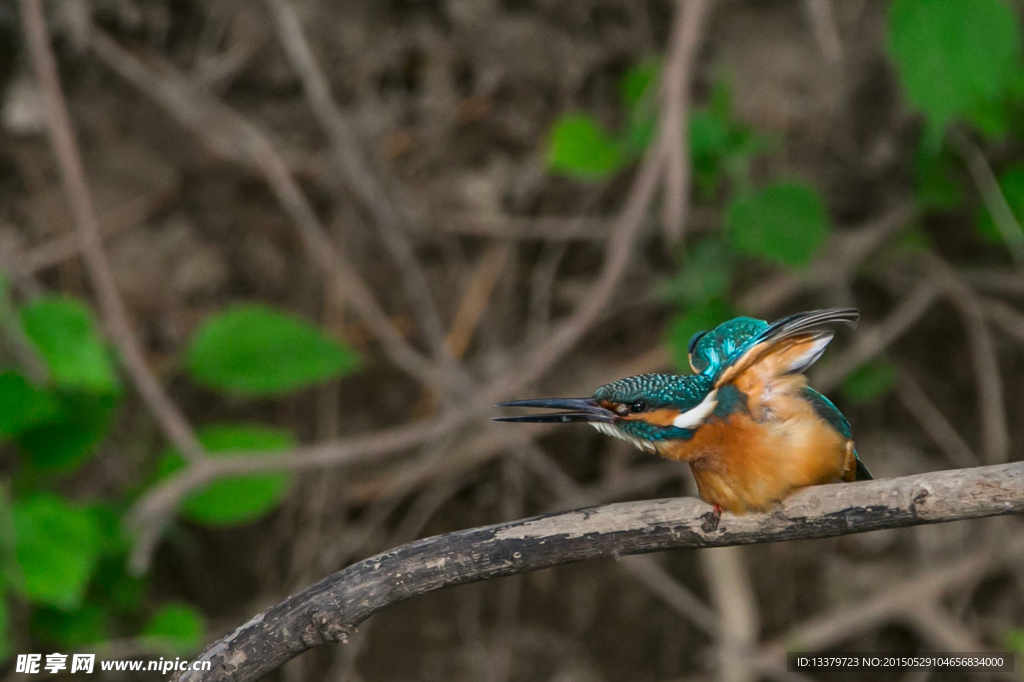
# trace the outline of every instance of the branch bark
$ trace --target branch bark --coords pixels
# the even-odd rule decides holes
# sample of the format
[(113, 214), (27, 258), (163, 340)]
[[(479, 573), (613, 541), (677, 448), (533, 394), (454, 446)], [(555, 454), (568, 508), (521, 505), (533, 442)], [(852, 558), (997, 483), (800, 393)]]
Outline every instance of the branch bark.
[(199, 659), (213, 663), (210, 672), (188, 671), (176, 678), (180, 681), (256, 680), (304, 651), (324, 643), (347, 641), (361, 621), (392, 604), (441, 588), (532, 571), (581, 560), (686, 548), (712, 547), (837, 536), (861, 532), (1000, 515), (1024, 513), (1024, 462), (962, 470), (942, 471), (894, 479), (815, 487), (798, 492), (771, 513), (737, 516), (724, 514), (717, 530), (706, 534), (700, 526), (709, 506), (691, 497), (623, 503), (547, 515), (498, 525), (461, 531), (419, 540), (365, 560), (332, 575), (262, 613), (207, 648)]

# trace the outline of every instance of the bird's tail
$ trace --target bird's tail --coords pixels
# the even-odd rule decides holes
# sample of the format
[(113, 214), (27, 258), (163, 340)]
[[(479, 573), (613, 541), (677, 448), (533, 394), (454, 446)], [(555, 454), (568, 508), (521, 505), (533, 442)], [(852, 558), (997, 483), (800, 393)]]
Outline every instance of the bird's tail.
[(856, 464), (854, 481), (861, 481), (874, 480), (870, 472), (859, 457), (855, 451), (855, 460)]

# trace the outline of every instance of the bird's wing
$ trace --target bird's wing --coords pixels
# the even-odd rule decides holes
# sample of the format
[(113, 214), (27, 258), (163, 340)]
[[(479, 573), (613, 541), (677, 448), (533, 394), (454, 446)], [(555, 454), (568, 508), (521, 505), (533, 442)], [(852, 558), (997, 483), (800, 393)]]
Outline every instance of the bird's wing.
[[(807, 386), (804, 390), (804, 396), (811, 404), (816, 414), (838, 432), (848, 439), (853, 439), (849, 422), (834, 404), (827, 397)], [(853, 480), (857, 481), (868, 480), (873, 480), (872, 475), (860, 458), (858, 453), (854, 449), (855, 467)]]
[(718, 387), (732, 381), (739, 375), (757, 364), (762, 375), (773, 376), (801, 373), (816, 361), (832, 338), (833, 332), (824, 330), (838, 324), (854, 326), (859, 318), (858, 310), (850, 308), (836, 308), (798, 313), (774, 322), (748, 340), (741, 349), (730, 355), (715, 374), (714, 385)]
[(835, 405), (826, 397), (817, 391), (809, 387), (803, 388), (803, 396), (813, 407), (815, 414), (847, 439), (851, 439), (852, 435), (850, 425), (848, 421)]

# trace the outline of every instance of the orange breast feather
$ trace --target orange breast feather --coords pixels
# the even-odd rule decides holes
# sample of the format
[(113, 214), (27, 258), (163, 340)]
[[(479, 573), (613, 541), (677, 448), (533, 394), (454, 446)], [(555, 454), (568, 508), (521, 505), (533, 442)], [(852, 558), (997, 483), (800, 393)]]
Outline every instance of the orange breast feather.
[(664, 457), (690, 463), (701, 498), (734, 513), (766, 510), (798, 488), (836, 481), (854, 467), (852, 444), (815, 415), (808, 402), (792, 396), (778, 396), (762, 407), (786, 414), (787, 418), (756, 422), (747, 412), (737, 412), (723, 419), (713, 418), (698, 429), (691, 440), (675, 442), (661, 452)]

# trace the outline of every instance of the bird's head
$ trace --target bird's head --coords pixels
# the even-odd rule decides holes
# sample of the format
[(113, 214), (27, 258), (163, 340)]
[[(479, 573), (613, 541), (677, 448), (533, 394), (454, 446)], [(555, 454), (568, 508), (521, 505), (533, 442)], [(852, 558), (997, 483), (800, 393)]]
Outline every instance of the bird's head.
[(502, 403), (499, 407), (530, 407), (563, 410), (555, 413), (494, 418), (498, 421), (554, 423), (585, 422), (604, 433), (630, 442), (644, 450), (657, 451), (665, 444), (678, 440), (688, 440), (718, 406), (710, 375), (698, 375), (644, 374), (625, 378), (600, 387), (591, 398), (521, 400)]

